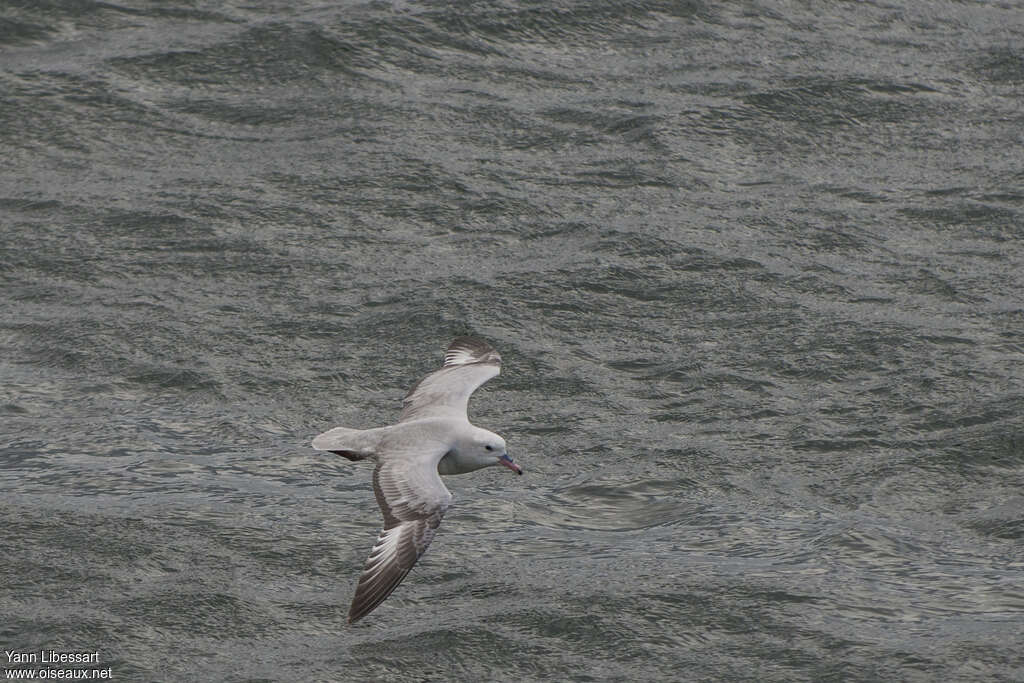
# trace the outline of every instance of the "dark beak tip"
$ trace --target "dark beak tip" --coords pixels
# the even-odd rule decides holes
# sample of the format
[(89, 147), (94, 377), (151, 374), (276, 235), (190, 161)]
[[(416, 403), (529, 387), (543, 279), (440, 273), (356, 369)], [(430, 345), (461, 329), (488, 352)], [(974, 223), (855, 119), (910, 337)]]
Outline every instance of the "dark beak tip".
[(506, 455), (499, 458), (500, 463), (517, 473), (518, 475), (522, 475), (523, 471), (521, 467), (512, 460), (509, 456)]

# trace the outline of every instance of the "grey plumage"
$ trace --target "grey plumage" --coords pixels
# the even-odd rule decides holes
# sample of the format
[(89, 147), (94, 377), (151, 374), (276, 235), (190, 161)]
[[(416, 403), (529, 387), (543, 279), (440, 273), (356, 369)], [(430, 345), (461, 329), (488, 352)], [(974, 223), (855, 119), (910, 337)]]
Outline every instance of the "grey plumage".
[(479, 386), (500, 373), (500, 355), (484, 341), (468, 337), (459, 337), (448, 346), (443, 367), (420, 380), (405, 397), (403, 410), (398, 424), (376, 429), (358, 430), (339, 427), (320, 434), (311, 442), (314, 449), (333, 452), (352, 460), (374, 459), (377, 463), (373, 477), (374, 492), (384, 519), (384, 525), (368, 558), (358, 584), (349, 615), (349, 623), (359, 620), (382, 603), (402, 581), (426, 550), (453, 498), (441, 480), (440, 474), (460, 474), (500, 463), (521, 474), (522, 470), (508, 456), (504, 440), (498, 435), (470, 424), (466, 413), (469, 397)]

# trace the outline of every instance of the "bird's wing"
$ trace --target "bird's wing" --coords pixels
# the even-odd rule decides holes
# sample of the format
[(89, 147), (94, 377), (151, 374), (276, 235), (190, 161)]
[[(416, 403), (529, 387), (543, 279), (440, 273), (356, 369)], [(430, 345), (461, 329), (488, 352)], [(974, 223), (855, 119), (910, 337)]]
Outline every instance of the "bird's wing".
[(349, 613), (349, 622), (353, 623), (375, 609), (399, 585), (428, 547), (452, 499), (451, 494), (443, 484), (437, 471), (438, 462), (445, 452), (444, 446), (427, 446), (414, 451), (388, 452), (381, 456), (373, 476), (374, 491), (384, 518), (384, 526), (367, 560), (358, 584)]
[(501, 358), (497, 351), (480, 339), (469, 337), (458, 337), (450, 344), (446, 352), (444, 365), (441, 369), (425, 377), (412, 388), (404, 399), (404, 407), (399, 421), (403, 422), (430, 417), (450, 417), (466, 419), (469, 396), (485, 382), (499, 374)]

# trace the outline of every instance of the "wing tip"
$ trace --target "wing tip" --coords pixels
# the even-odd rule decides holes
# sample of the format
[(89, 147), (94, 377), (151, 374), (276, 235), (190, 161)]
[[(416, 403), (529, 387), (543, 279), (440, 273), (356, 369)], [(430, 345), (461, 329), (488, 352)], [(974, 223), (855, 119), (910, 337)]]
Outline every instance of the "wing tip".
[(360, 581), (348, 613), (348, 623), (353, 624), (372, 612), (384, 602), (404, 580), (410, 571), (411, 567), (407, 569), (401, 569), (390, 575), (382, 576), (382, 580), (364, 583), (365, 575)]
[(477, 337), (467, 336), (461, 336), (454, 339), (449, 345), (445, 354), (444, 367), (479, 363), (500, 365), (501, 359), (500, 354), (487, 342)]

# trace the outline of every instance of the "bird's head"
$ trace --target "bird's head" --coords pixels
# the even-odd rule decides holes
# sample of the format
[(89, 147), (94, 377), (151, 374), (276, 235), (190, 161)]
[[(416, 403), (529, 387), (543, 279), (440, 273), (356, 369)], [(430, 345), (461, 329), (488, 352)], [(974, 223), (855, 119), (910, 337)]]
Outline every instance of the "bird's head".
[(505, 441), (501, 436), (479, 428), (474, 435), (470, 448), (473, 458), (483, 466), (502, 465), (521, 475), (523, 471), (521, 467), (514, 462), (512, 458), (508, 455)]

